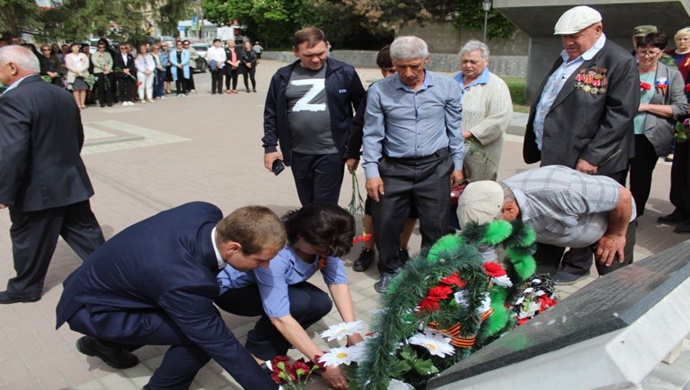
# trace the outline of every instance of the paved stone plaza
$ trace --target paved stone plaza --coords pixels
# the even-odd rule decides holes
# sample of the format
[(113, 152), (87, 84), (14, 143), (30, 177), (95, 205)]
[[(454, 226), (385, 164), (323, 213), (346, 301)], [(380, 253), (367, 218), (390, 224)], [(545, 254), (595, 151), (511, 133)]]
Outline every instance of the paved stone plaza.
[[(257, 67), (258, 93), (241, 92), (237, 95), (210, 95), (210, 74), (195, 74), (197, 93), (181, 99), (171, 95), (152, 104), (106, 108), (91, 106), (82, 112), (87, 141), (82, 153), (96, 192), (91, 204), (107, 238), (134, 223), (158, 212), (190, 201), (201, 200), (216, 204), (227, 213), (240, 206), (251, 204), (267, 205), (280, 215), (300, 206), (289, 169), (277, 177), (263, 168), (263, 151), (261, 147), (263, 103), (271, 75), (284, 63), (265, 60)], [(114, 370), (97, 358), (87, 357), (76, 351), (74, 343), (80, 336), (66, 325), (55, 331), (55, 306), (63, 289), (61, 283), (81, 262), (64, 242), (60, 241), (50, 267), (42, 301), (30, 304), (0, 305), (0, 389), (14, 390), (33, 389), (141, 389), (160, 362), (166, 347), (144, 347), (136, 352), (142, 363), (130, 370)], [(659, 252), (690, 237), (673, 234), (672, 227), (656, 224), (656, 217), (673, 211), (668, 199), (670, 164), (660, 162), (655, 171), (652, 191), (646, 214), (639, 221), (636, 252), (637, 259)], [(368, 322), (371, 311), (377, 307), (377, 294), (372, 287), (377, 275), (376, 266), (363, 273), (351, 272), (351, 265), (361, 249), (360, 243), (344, 258), (359, 319)], [(687, 340), (681, 358), (672, 366), (660, 365), (644, 384), (643, 389), (667, 389), (690, 388), (690, 344)], [(198, 374), (192, 388), (214, 390), (240, 388), (216, 363), (212, 362)], [(508, 135), (499, 174), (501, 179), (528, 168), (522, 161), (521, 136)], [(13, 276), (8, 211), (0, 212), (0, 283)], [(242, 341), (256, 319), (225, 315), (226, 322)], [(334, 311), (310, 329), (310, 333), (322, 343), (316, 333), (339, 321), (338, 311)], [(366, 85), (380, 77), (377, 69), (359, 69), (360, 76)], [(340, 201), (341, 206), (347, 206), (351, 193), (351, 180), (346, 174)], [(560, 297), (565, 297), (594, 279), (590, 278), (573, 286), (560, 289)], [(421, 239), (417, 231), (410, 242), (411, 253), (418, 251)], [(525, 122), (524, 115), (516, 115), (517, 128)], [(360, 167), (358, 175), (363, 192), (364, 174)], [(323, 280), (317, 276), (313, 281), (322, 286)]]

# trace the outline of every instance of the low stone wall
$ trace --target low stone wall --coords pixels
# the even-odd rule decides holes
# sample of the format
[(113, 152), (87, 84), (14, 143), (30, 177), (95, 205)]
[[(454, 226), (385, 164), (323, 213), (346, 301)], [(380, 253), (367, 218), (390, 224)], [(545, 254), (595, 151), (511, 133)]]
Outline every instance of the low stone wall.
[[(489, 69), (494, 73), (501, 76), (518, 77), (525, 77), (527, 73), (527, 56), (490, 56)], [(356, 67), (375, 67), (377, 51), (345, 50), (336, 50), (330, 55), (334, 58), (352, 65)], [(448, 72), (457, 72), (459, 69), (459, 60), (457, 54), (432, 53), (428, 67), (431, 71)], [(280, 52), (264, 51), (261, 56), (264, 58), (286, 62), (291, 62), (295, 60), (293, 52)]]

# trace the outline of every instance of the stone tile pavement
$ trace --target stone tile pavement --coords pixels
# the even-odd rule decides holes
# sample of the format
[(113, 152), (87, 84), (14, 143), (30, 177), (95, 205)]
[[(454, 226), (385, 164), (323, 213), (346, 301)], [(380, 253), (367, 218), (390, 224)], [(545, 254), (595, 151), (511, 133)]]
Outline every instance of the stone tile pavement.
[[(171, 95), (152, 104), (106, 108), (89, 107), (82, 113), (87, 139), (83, 156), (96, 191), (91, 203), (106, 236), (110, 237), (127, 226), (159, 211), (193, 200), (205, 200), (217, 205), (227, 212), (246, 204), (262, 204), (270, 207), (280, 215), (299, 206), (289, 168), (277, 178), (263, 168), (261, 141), (263, 104), (270, 77), (282, 63), (264, 60), (257, 69), (258, 93), (241, 92), (237, 95), (211, 95), (209, 74), (195, 74), (198, 94), (179, 99)], [(136, 352), (143, 363), (126, 371), (112, 369), (96, 358), (86, 357), (75, 350), (74, 343), (81, 336), (64, 326), (56, 331), (54, 310), (62, 290), (61, 282), (79, 265), (81, 260), (60, 240), (48, 273), (43, 299), (37, 303), (0, 306), (0, 389), (13, 390), (36, 389), (141, 389), (160, 362), (166, 347), (146, 347)], [(660, 162), (656, 170), (647, 214), (640, 219), (636, 255), (640, 259), (683, 241), (686, 237), (674, 234), (671, 227), (656, 224), (655, 218), (672, 210), (667, 200), (670, 171), (669, 164)], [(377, 295), (372, 287), (376, 277), (375, 267), (364, 273), (351, 272), (350, 267), (361, 249), (358, 245), (345, 258), (358, 317), (367, 323), (377, 304)], [(672, 367), (662, 364), (650, 375), (641, 388), (648, 389), (679, 389), (690, 380), (690, 345), (687, 339), (681, 357)], [(240, 388), (217, 364), (212, 362), (199, 373), (192, 388), (214, 390)], [(530, 167), (521, 162), (521, 137), (508, 134), (499, 177), (504, 178)], [(0, 282), (13, 276), (8, 213), (3, 210), (0, 214)], [(239, 338), (244, 339), (254, 320), (226, 314), (224, 318)], [(334, 311), (310, 329), (310, 334), (323, 345), (317, 333), (340, 320)], [(367, 84), (381, 77), (377, 69), (359, 69), (360, 76)], [(560, 288), (560, 295), (566, 297), (594, 279), (590, 278), (573, 286)], [(350, 179), (344, 182), (340, 204), (346, 206), (351, 195)], [(410, 242), (411, 252), (418, 250), (421, 239), (417, 231)], [(516, 123), (524, 122), (524, 116), (516, 115)], [(357, 174), (363, 184), (362, 169)], [(323, 285), (318, 276), (315, 283)]]

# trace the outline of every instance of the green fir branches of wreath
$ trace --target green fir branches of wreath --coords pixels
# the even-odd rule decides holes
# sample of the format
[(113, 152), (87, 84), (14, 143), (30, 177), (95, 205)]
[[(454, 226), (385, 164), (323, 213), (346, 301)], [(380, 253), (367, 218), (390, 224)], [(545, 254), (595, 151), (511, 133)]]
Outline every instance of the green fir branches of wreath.
[[(417, 387), (423, 387), (431, 376), (450, 367), (508, 330), (514, 325), (504, 304), (512, 291), (534, 273), (536, 266), (533, 258), (535, 235), (533, 230), (519, 221), (494, 221), (489, 224), (481, 225), (472, 224), (459, 234), (443, 236), (428, 251), (412, 258), (391, 282), (388, 291), (380, 296), (380, 310), (373, 316), (371, 328), (375, 333), (373, 340), (367, 341), (366, 353), (357, 370), (357, 386), (362, 389), (385, 390), (392, 378), (400, 379)], [(460, 337), (478, 337), (473, 348), (455, 348), (455, 355), (442, 358), (430, 355), (420, 348), (404, 343), (407, 339), (433, 321), (439, 330), (461, 323)], [(426, 295), (428, 290), (438, 284), (440, 279), (448, 276), (455, 272), (468, 283), (465, 289), (467, 307), (451, 302), (442, 302), (441, 310), (430, 313), (424, 312), (415, 312), (415, 308)], [(478, 249), (480, 245), (504, 245), (506, 257), (504, 267), (515, 287), (509, 289), (498, 286), (490, 287), (487, 276), (483, 269), (481, 256)], [(484, 322), (477, 311), (487, 293), (491, 295), (493, 314)]]

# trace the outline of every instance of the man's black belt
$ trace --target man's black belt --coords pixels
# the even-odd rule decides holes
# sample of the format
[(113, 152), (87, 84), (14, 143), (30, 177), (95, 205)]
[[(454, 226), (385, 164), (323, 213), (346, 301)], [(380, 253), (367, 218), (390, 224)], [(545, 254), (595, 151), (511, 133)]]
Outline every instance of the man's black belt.
[(430, 155), (422, 157), (391, 157), (384, 154), (384, 158), (389, 161), (393, 162), (402, 163), (421, 163), (433, 161), (438, 159), (449, 155), (450, 153), (448, 148), (442, 148)]

